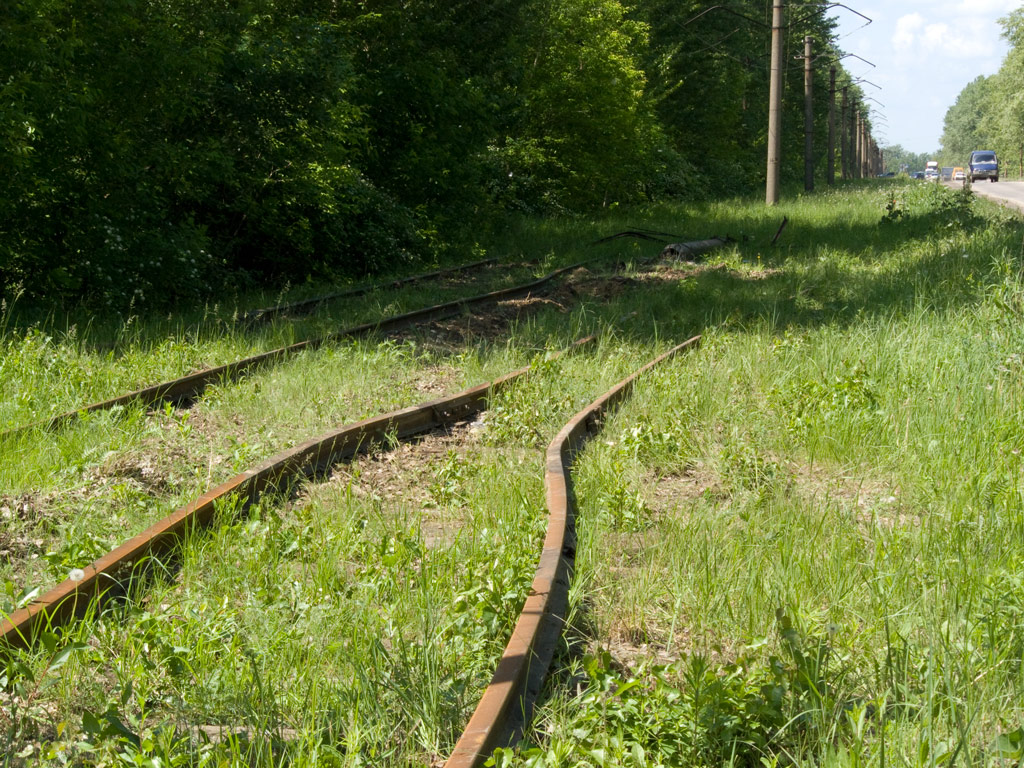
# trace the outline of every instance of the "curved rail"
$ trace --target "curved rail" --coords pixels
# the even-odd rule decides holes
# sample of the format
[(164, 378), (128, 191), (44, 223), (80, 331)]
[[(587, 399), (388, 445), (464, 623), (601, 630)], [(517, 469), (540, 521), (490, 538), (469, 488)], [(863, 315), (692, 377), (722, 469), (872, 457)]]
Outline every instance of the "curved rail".
[(316, 305), (337, 299), (364, 295), (373, 291), (385, 288), (395, 288), (412, 283), (463, 272), (479, 267), (494, 264), (498, 260), (494, 257), (448, 268), (431, 271), (389, 281), (380, 282), (322, 295), (294, 302), (249, 311), (239, 317), (241, 323), (253, 323), (266, 321), (284, 312), (301, 313), (310, 312)]
[(427, 307), (348, 328), (325, 336), (300, 342), (137, 390), (121, 396), (83, 406), (42, 421), (0, 433), (0, 439), (36, 428), (51, 430), (57, 429), (73, 421), (84, 414), (137, 403), (146, 405), (165, 400), (183, 402), (196, 398), (212, 383), (237, 378), (246, 372), (284, 359), (299, 352), (318, 348), (332, 341), (364, 335), (374, 331), (389, 331), (404, 328), (418, 323), (449, 316), (469, 307), (527, 295), (563, 274), (591, 263), (597, 259), (591, 259), (560, 268), (536, 280), (515, 286)]
[[(488, 400), (516, 380), (528, 374), (532, 367), (526, 366), (487, 383), (481, 384), (450, 396), (388, 413), (339, 428), (276, 455), (207, 492), (82, 569), (79, 579), (67, 578), (38, 599), (0, 620), (0, 646), (27, 647), (40, 627), (56, 627), (84, 611), (94, 597), (100, 597), (118, 584), (117, 577), (145, 558), (172, 550), (186, 533), (211, 522), (218, 504), (233, 499), (244, 505), (254, 503), (262, 494), (284, 487), (290, 479), (316, 473), (345, 458), (391, 437), (403, 440), (440, 426), (457, 422), (487, 407)], [(575, 351), (595, 341), (597, 336), (587, 336), (554, 357)]]
[(564, 617), (568, 594), (570, 566), (575, 547), (569, 543), (574, 507), (570, 470), (576, 454), (588, 437), (600, 430), (602, 416), (630, 394), (637, 377), (677, 353), (698, 346), (701, 336), (695, 336), (651, 361), (612, 388), (572, 418), (547, 447), (545, 481), (548, 514), (548, 526), (535, 577), (511, 637), (489, 684), (467, 726), (445, 764), (445, 768), (477, 768), (497, 747), (504, 746), (529, 719), (534, 701), (550, 663)]

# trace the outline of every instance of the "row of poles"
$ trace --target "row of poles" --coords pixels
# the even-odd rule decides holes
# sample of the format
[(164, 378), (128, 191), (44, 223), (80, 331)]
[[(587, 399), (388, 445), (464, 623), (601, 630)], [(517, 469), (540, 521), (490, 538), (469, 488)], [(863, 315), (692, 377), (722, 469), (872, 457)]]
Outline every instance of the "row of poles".
[[(836, 69), (833, 64), (830, 68), (828, 121), (828, 143), (826, 181), (829, 186), (834, 185), (836, 173), (836, 140), (839, 140), (839, 172), (842, 179), (864, 178), (880, 174), (884, 167), (884, 155), (871, 134), (863, 104), (850, 97), (848, 85), (842, 87), (838, 134), (836, 124)], [(775, 206), (779, 200), (779, 179), (781, 148), (781, 108), (783, 61), (783, 20), (784, 0), (774, 0), (773, 5), (767, 173), (766, 182), (766, 204)], [(805, 104), (804, 145), (805, 190), (814, 190), (813, 132), (813, 57), (812, 53), (813, 39), (809, 36), (804, 38), (804, 96)]]

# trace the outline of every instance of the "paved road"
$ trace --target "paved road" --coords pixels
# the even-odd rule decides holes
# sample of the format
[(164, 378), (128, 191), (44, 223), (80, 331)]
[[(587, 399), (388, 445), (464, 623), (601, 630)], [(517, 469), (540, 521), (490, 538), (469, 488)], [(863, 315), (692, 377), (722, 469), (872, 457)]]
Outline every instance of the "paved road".
[(1018, 210), (1024, 212), (1024, 181), (1002, 181), (993, 183), (986, 181), (977, 181), (972, 184), (972, 188), (975, 193)]

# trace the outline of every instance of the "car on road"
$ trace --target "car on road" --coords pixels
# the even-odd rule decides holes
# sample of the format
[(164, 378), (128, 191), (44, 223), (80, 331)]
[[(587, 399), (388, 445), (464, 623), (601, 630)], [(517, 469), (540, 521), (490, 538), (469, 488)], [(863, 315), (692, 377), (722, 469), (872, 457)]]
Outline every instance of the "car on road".
[(955, 181), (963, 181), (965, 178), (965, 173), (963, 167), (953, 167), (952, 180)]
[(937, 168), (928, 168), (925, 172), (925, 180), (938, 180), (939, 176), (939, 172)]
[(925, 172), (921, 171), (917, 171), (913, 173), (912, 178), (922, 180), (926, 178), (926, 176)]
[(972, 182), (981, 179), (987, 178), (992, 182), (998, 182), (999, 176), (998, 158), (995, 152), (991, 150), (976, 150), (971, 153), (968, 166), (969, 175)]

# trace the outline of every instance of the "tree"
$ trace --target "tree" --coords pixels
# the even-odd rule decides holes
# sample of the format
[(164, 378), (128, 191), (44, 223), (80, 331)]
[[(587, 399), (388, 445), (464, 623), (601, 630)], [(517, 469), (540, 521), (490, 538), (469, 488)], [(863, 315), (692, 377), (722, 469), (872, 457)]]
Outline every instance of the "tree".
[(953, 106), (948, 109), (944, 121), (944, 129), (941, 140), (943, 162), (964, 166), (971, 151), (987, 146), (991, 142), (983, 129), (983, 120), (991, 95), (991, 79), (980, 75), (963, 88)]
[[(168, 304), (219, 285), (303, 279), (309, 275), (361, 274), (441, 250), (460, 228), (503, 210), (576, 211), (667, 195), (703, 196), (752, 188), (763, 179), (767, 115), (770, 0), (726, 6), (702, 0), (160, 0), (8, 0), (0, 9), (0, 242), (0, 286), (7, 294), (19, 285), (34, 296), (121, 306), (154, 300)], [(835, 56), (827, 2), (802, 3), (789, 19), (782, 175), (794, 181), (802, 176), (802, 37), (814, 35), (819, 62), (814, 112), (817, 156), (823, 158), (827, 97), (821, 72)]]
[(933, 159), (933, 153), (915, 153), (905, 149), (900, 144), (882, 147), (887, 171), (898, 172), (901, 167), (906, 166), (908, 172), (923, 171), (928, 160)]
[(533, 0), (523, 11), (529, 22), (524, 26), (517, 55), (524, 65), (508, 85), (508, 116), (490, 149), (495, 170), (495, 194), (507, 204), (545, 209), (582, 208), (638, 199), (659, 141), (655, 119), (644, 94), (646, 80), (639, 58), (648, 38), (645, 25), (629, 18), (619, 0)]

